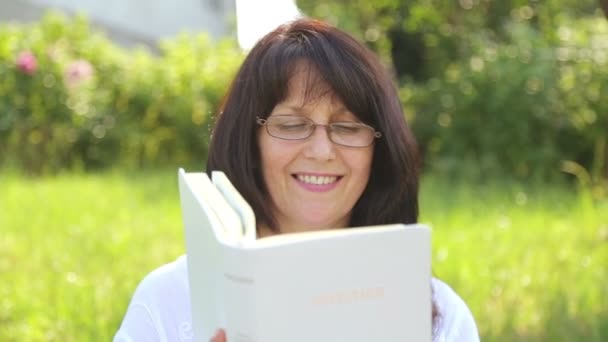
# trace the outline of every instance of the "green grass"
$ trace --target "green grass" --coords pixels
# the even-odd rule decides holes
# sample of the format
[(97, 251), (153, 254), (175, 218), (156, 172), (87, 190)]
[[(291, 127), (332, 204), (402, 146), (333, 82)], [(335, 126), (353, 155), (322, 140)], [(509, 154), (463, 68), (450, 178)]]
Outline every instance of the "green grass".
[[(155, 267), (174, 259), (185, 251), (176, 184), (176, 172), (108, 173), (97, 175), (66, 175), (50, 178), (30, 179), (11, 174), (0, 174), (0, 341), (93, 341), (110, 340), (119, 325), (133, 290), (142, 277)], [(455, 184), (446, 179), (429, 177), (423, 181), (421, 200), (421, 221), (433, 225), (434, 273), (454, 287), (469, 305), (477, 320), (483, 341), (602, 341), (608, 336), (608, 201), (591, 201), (588, 195), (561, 186), (528, 188), (518, 184), (500, 183), (483, 185)]]
[(467, 302), (475, 315), (483, 341), (605, 341), (608, 337), (608, 201), (593, 201), (588, 194), (563, 187), (526, 187), (516, 184), (501, 184), (477, 185), (453, 184), (446, 180), (427, 179), (424, 184), (422, 198), (422, 220), (434, 225), (434, 271), (437, 276), (448, 281)]

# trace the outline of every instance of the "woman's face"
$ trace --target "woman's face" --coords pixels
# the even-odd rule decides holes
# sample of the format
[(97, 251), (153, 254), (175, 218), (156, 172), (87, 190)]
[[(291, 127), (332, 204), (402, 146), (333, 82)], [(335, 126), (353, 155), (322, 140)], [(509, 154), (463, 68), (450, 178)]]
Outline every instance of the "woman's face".
[[(347, 227), (353, 207), (366, 187), (369, 178), (373, 154), (373, 146), (358, 148), (341, 146), (331, 142), (324, 127), (317, 127), (309, 138), (302, 140), (283, 140), (270, 136), (264, 127), (260, 127), (258, 134), (258, 141), (261, 157), (263, 177), (274, 205), (274, 214), (281, 233)], [(331, 92), (310, 102), (305, 102), (306, 81), (309, 80), (306, 68), (299, 68), (290, 81), (288, 95), (284, 101), (277, 104), (269, 115), (297, 115), (306, 117), (318, 124), (327, 124), (340, 121), (359, 122), (358, 118), (344, 107), (341, 101), (332, 96)], [(314, 84), (315, 89), (328, 86), (322, 83)]]

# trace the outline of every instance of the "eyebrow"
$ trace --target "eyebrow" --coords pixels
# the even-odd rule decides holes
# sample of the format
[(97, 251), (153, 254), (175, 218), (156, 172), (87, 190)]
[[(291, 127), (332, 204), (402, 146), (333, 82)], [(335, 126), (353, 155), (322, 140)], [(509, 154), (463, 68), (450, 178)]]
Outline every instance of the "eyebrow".
[[(311, 110), (306, 108), (311, 106), (303, 105), (305, 106), (292, 105), (280, 104), (279, 102), (278, 106), (279, 105), (283, 108), (291, 110), (295, 112), (302, 112), (305, 114), (307, 114), (311, 112)], [(356, 115), (349, 110), (344, 106), (342, 105), (336, 110), (332, 111), (331, 115), (342, 114), (347, 114)]]

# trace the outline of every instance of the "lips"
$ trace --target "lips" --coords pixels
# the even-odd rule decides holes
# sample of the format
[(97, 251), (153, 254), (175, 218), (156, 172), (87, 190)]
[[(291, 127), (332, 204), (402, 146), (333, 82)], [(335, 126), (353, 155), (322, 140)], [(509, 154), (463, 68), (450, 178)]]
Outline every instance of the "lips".
[(331, 174), (307, 173), (297, 173), (291, 175), (300, 185), (309, 190), (316, 191), (326, 191), (335, 188), (339, 182), (343, 177), (342, 175)]
[(334, 183), (338, 181), (340, 177), (336, 176), (316, 175), (299, 174), (295, 174), (297, 175), (294, 175), (297, 180), (304, 183), (314, 185), (326, 185)]

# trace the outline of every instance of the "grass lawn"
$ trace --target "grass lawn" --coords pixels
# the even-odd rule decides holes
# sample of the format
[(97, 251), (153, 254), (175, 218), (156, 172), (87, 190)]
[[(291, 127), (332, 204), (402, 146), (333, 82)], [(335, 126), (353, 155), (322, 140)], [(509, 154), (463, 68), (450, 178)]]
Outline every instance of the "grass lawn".
[[(185, 251), (176, 184), (176, 172), (155, 171), (138, 174), (106, 173), (99, 175), (67, 175), (50, 178), (28, 179), (12, 174), (0, 174), (0, 341), (109, 341), (119, 325), (133, 290), (144, 275), (154, 268), (177, 257)], [(602, 341), (608, 338), (608, 201), (593, 201), (586, 194), (563, 187), (526, 187), (520, 184), (500, 183), (470, 186), (435, 177), (427, 177), (423, 182), (421, 200), (421, 221), (433, 225), (434, 274), (449, 283), (468, 303), (476, 318), (483, 341)]]

